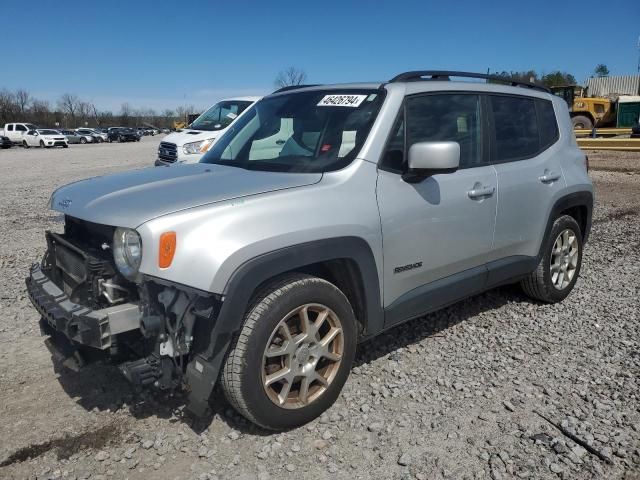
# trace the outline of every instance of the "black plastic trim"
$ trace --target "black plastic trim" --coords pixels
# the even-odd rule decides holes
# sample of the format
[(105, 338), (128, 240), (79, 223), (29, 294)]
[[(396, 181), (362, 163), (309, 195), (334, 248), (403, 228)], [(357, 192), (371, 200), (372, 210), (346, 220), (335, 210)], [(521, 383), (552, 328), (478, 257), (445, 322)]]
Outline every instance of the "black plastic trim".
[(280, 274), (320, 262), (341, 259), (353, 260), (357, 264), (362, 282), (364, 297), (366, 334), (374, 334), (383, 329), (384, 319), (379, 283), (379, 276), (374, 257), (370, 247), (361, 237), (336, 237), (288, 247), (265, 254), (248, 261), (239, 267), (231, 277), (224, 291), (226, 295), (212, 329), (207, 349), (197, 353), (187, 367), (186, 378), (191, 390), (189, 400), (189, 409), (196, 414), (201, 414), (206, 410), (208, 399), (218, 378), (219, 372), (233, 336), (242, 326), (242, 322), (248, 305), (255, 290), (266, 281)]
[(541, 257), (545, 242), (552, 228), (554, 222), (562, 212), (570, 208), (584, 206), (587, 210), (587, 216), (585, 220), (585, 229), (583, 237), (583, 242), (585, 245), (591, 232), (593, 205), (593, 194), (588, 191), (582, 191), (580, 192), (575, 192), (562, 197), (555, 202), (551, 210), (538, 256), (538, 260)]
[(401, 296), (385, 309), (385, 329), (406, 321), (423, 316), (467, 298), (498, 286), (516, 282), (535, 270), (539, 260), (535, 257), (523, 256), (513, 256), (493, 261), (487, 264), (469, 269), (429, 283), (416, 288)]
[(427, 314), (482, 291), (486, 283), (488, 271), (486, 266), (482, 265), (429, 283), (416, 288), (402, 295), (385, 309), (385, 327), (389, 327)]

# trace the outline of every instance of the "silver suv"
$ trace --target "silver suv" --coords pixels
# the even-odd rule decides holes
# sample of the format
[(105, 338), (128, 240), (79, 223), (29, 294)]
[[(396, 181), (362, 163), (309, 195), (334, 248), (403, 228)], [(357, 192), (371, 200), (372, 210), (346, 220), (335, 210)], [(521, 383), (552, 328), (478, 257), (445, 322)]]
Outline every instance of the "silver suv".
[[(130, 382), (164, 389), (187, 388), (189, 408), (198, 415), (204, 413), (215, 385), (219, 382), (229, 402), (248, 419), (268, 429), (284, 429), (307, 423), (332, 405), (349, 375), (357, 344), (391, 327), (499, 285), (519, 282), (528, 296), (541, 302), (561, 302), (578, 280), (584, 243), (590, 231), (593, 197), (586, 158), (576, 145), (566, 103), (539, 86), (461, 72), (418, 71), (400, 74), (389, 82), (305, 87), (275, 93), (254, 104), (196, 165), (141, 170), (95, 178), (61, 187), (51, 196), (50, 207), (65, 214), (64, 233), (46, 232), (48, 250), (42, 262), (33, 266), (25, 283), (50, 344), (63, 353), (67, 365), (76, 367), (99, 352), (118, 364)], [(452, 81), (451, 77), (482, 78), (488, 82)]]

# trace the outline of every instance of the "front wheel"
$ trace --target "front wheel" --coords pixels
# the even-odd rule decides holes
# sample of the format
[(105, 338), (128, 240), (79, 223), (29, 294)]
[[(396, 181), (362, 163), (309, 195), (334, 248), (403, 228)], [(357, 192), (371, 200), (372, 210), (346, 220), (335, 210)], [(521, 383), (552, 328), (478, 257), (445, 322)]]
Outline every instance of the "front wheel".
[(113, 141), (114, 140), (110, 137), (108, 137), (108, 143), (112, 143)]
[(561, 301), (568, 296), (577, 281), (581, 267), (583, 244), (582, 232), (576, 220), (572, 216), (565, 215), (556, 219), (546, 240), (538, 266), (535, 271), (522, 281), (521, 285), (525, 293), (531, 298), (548, 303), (555, 303)]
[(82, 137), (80, 140), (81, 145), (82, 144), (86, 144), (87, 142), (86, 138)]
[(233, 340), (222, 371), (221, 384), (226, 397), (236, 410), (251, 421), (265, 428), (279, 430), (300, 426), (319, 416), (335, 402), (349, 374), (356, 347), (356, 321), (349, 301), (337, 287), (323, 279), (301, 274), (290, 274), (271, 281), (258, 293), (245, 317), (241, 331)]
[(27, 149), (30, 148), (30, 147), (26, 141), (27, 140), (23, 140), (22, 144), (23, 148)]

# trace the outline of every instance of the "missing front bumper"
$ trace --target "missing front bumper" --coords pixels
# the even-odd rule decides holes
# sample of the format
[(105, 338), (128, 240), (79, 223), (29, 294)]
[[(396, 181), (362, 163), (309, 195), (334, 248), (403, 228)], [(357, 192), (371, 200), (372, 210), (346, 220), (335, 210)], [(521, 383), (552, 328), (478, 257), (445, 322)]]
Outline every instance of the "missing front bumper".
[(138, 329), (140, 325), (141, 313), (137, 304), (131, 303), (126, 303), (98, 310), (94, 310), (72, 302), (66, 294), (51, 280), (46, 276), (39, 264), (34, 264), (26, 281), (27, 292), (32, 303), (43, 318), (52, 329), (63, 334), (70, 340), (78, 344), (87, 346), (102, 350), (108, 350), (113, 345), (113, 336), (125, 332)]

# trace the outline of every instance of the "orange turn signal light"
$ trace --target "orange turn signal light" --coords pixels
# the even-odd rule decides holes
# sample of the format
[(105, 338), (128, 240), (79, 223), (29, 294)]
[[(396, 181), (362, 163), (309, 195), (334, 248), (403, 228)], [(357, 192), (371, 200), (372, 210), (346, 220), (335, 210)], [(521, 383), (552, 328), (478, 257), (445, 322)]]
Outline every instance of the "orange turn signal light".
[(160, 237), (159, 248), (159, 255), (158, 264), (160, 268), (167, 268), (171, 265), (176, 249), (176, 233), (172, 231), (162, 233)]

